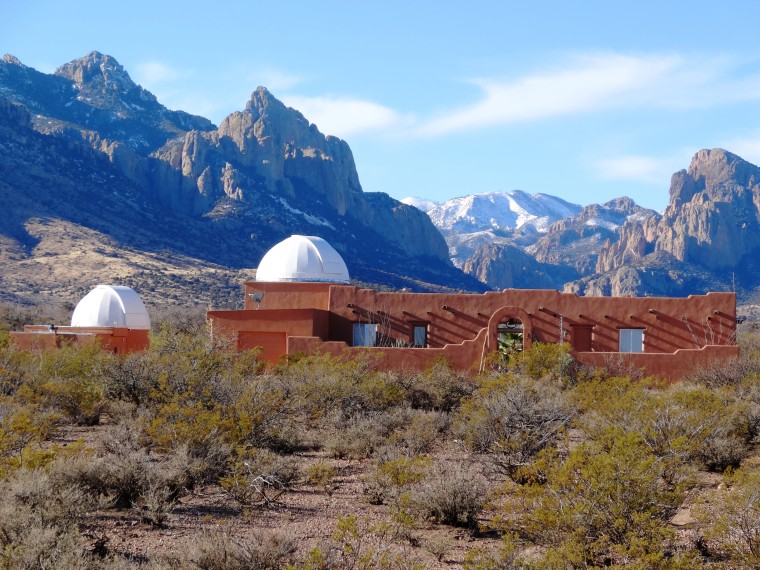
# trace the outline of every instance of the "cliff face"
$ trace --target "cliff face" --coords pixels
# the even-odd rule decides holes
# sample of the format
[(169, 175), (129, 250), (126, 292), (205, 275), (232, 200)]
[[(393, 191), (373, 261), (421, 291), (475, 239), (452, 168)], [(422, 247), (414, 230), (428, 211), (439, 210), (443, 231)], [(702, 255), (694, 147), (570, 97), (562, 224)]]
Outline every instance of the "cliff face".
[[(218, 128), (203, 118), (164, 108), (153, 95), (134, 83), (122, 66), (112, 57), (95, 52), (62, 66), (52, 75), (37, 72), (8, 55), (0, 63), (0, 125), (6, 125), (0, 146), (14, 138), (13, 152), (0, 157), (0, 166), (13, 173), (2, 188), (8, 204), (20, 204), (31, 187), (46, 199), (24, 211), (27, 217), (55, 215), (106, 232), (132, 246), (130, 235), (141, 235), (140, 247), (168, 249), (233, 268), (254, 267), (268, 248), (291, 234), (318, 235), (328, 240), (345, 258), (352, 276), (366, 283), (412, 288), (484, 290), (484, 286), (452, 266), (444, 240), (426, 215), (387, 196), (362, 191), (351, 150), (345, 141), (324, 135), (299, 112), (282, 104), (263, 87), (256, 89), (244, 110), (229, 115)], [(104, 173), (95, 178), (100, 192), (101, 208), (80, 203), (85, 193), (65, 192), (56, 198), (55, 185), (68, 188), (93, 185), (80, 179), (71, 165), (80, 163)], [(41, 183), (24, 176), (34, 170), (35, 155), (47, 161), (48, 175)], [(102, 224), (99, 210), (129, 210), (130, 230), (116, 217)], [(24, 136), (39, 147), (33, 152), (24, 149)], [(66, 155), (60, 166), (50, 155)], [(20, 227), (27, 223), (19, 214)]]
[(760, 248), (760, 169), (735, 155), (720, 149), (700, 150), (694, 157), (688, 169), (673, 175), (670, 191), (670, 203), (661, 222), (655, 245), (657, 250), (667, 251), (680, 260), (698, 264), (714, 271), (736, 267), (743, 258)]
[[(600, 251), (595, 274), (571, 285), (567, 289), (589, 294), (616, 288), (609, 284), (618, 283), (617, 288), (627, 294), (640, 294), (648, 291), (654, 294), (677, 294), (699, 292), (705, 289), (687, 289), (693, 287), (724, 289), (737, 285), (748, 292), (760, 286), (760, 281), (750, 268), (760, 252), (760, 169), (724, 149), (700, 150), (693, 158), (688, 169), (675, 173), (671, 181), (669, 205), (663, 215), (628, 221), (621, 227), (616, 240), (608, 242)], [(648, 282), (635, 283), (630, 277), (631, 268), (636, 268), (643, 275), (649, 274)], [(627, 278), (619, 277), (627, 271)]]
[(559, 289), (567, 282), (578, 277), (578, 273), (571, 266), (538, 262), (534, 257), (517, 247), (507, 244), (488, 244), (479, 246), (471, 258), (466, 261), (463, 270), (467, 273), (474, 276), (494, 289), (514, 288)]
[(152, 155), (157, 161), (155, 187), (167, 203), (197, 215), (205, 215), (215, 209), (221, 200), (231, 200), (250, 210), (264, 196), (276, 196), (286, 201), (291, 210), (312, 211), (315, 202), (326, 220), (336, 217), (349, 225), (366, 227), (410, 256), (432, 258), (448, 265), (447, 249), (443, 238), (424, 214), (385, 195), (365, 194), (362, 190), (350, 146), (343, 140), (322, 134), (297, 111), (286, 107), (260, 86), (253, 94), (244, 111), (231, 114), (223, 121), (218, 130), (209, 132), (191, 131), (180, 139), (173, 140)]

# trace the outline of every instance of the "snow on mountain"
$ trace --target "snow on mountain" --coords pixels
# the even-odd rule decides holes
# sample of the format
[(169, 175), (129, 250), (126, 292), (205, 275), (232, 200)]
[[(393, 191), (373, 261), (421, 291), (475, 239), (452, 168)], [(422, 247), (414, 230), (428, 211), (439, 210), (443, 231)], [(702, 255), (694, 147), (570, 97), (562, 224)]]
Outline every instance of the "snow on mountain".
[(423, 212), (427, 212), (440, 204), (440, 203), (428, 199), (413, 197), (408, 197), (401, 200), (400, 201), (405, 204), (415, 207)]
[(401, 201), (425, 211), (446, 239), (452, 261), (460, 268), (478, 246), (485, 243), (499, 243), (509, 241), (523, 246), (532, 243), (549, 229), (556, 221), (577, 215), (581, 210), (581, 206), (544, 194), (531, 195), (521, 190), (515, 190), (507, 193), (497, 192), (475, 194), (452, 199), (442, 204), (417, 198), (407, 198)]
[(452, 233), (472, 233), (487, 230), (510, 234), (520, 230), (532, 232), (546, 232), (551, 224), (559, 220), (576, 215), (580, 212), (581, 206), (567, 202), (559, 198), (543, 194), (531, 195), (523, 191), (516, 190), (506, 193), (496, 192), (476, 194), (452, 199), (429, 210), (428, 214), (433, 222), (445, 236)]

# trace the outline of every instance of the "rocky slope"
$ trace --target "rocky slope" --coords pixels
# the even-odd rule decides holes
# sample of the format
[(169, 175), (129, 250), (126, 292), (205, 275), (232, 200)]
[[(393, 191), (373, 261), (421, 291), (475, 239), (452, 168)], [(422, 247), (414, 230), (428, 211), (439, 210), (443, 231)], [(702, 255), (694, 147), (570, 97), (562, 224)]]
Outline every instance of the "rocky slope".
[[(72, 296), (73, 281), (90, 286), (97, 281), (129, 280), (117, 270), (150, 251), (154, 256), (158, 297), (184, 289), (187, 297), (207, 302), (219, 297), (212, 280), (198, 276), (219, 274), (218, 289), (224, 292), (230, 277), (255, 267), (266, 249), (292, 233), (323, 236), (343, 254), (352, 276), (361, 282), (421, 290), (455, 288), (481, 291), (485, 286), (452, 267), (443, 238), (424, 214), (383, 194), (363, 193), (350, 149), (345, 141), (324, 135), (299, 112), (286, 107), (263, 88), (257, 89), (243, 111), (231, 114), (218, 128), (205, 119), (163, 107), (151, 93), (136, 85), (114, 58), (94, 52), (63, 66), (51, 75), (37, 72), (8, 55), (0, 63), (0, 197), (8, 214), (0, 220), (0, 276), (6, 299)], [(54, 250), (56, 234), (39, 229), (47, 227), (81, 236), (83, 249), (108, 251), (114, 260), (82, 255), (81, 266), (66, 265), (69, 278), (47, 279), (31, 269)], [(181, 270), (197, 266), (197, 276)], [(161, 279), (161, 273), (185, 277)]]

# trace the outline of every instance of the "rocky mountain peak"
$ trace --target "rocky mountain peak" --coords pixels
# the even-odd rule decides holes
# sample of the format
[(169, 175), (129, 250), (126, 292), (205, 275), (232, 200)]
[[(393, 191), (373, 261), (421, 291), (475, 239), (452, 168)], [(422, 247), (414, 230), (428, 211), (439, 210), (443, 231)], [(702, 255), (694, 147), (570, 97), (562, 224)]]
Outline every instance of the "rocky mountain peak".
[(258, 86), (251, 95), (250, 100), (246, 103), (245, 111), (250, 113), (258, 117), (264, 115), (269, 111), (276, 113), (279, 112), (284, 112), (288, 109), (284, 104), (273, 96), (271, 94), (266, 87)]
[(93, 50), (88, 55), (70, 62), (59, 67), (54, 74), (71, 80), (80, 88), (86, 84), (100, 84), (104, 87), (113, 90), (118, 90), (124, 93), (136, 87), (129, 75), (115, 58)]
[(755, 186), (760, 176), (760, 170), (755, 166), (747, 162), (738, 156), (722, 149), (701, 149), (694, 156), (687, 170), (682, 170), (674, 174), (671, 181), (669, 210), (676, 210), (688, 203), (698, 194), (705, 192), (707, 200), (714, 201), (732, 201), (738, 189)]
[(13, 54), (5, 54), (2, 58), (3, 62), (18, 66), (25, 67), (17, 57), (12, 55)]

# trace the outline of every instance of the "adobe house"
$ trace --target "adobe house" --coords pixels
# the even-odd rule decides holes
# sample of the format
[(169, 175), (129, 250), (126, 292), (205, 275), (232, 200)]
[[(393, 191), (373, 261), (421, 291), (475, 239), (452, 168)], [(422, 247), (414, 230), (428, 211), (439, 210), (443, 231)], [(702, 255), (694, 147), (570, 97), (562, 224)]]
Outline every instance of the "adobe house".
[(23, 332), (10, 332), (11, 345), (24, 350), (36, 350), (61, 347), (65, 345), (97, 342), (105, 349), (119, 354), (148, 349), (151, 324), (147, 310), (140, 297), (134, 290), (125, 286), (99, 285), (80, 300), (73, 312), (70, 326), (42, 325), (25, 325)]
[(213, 334), (229, 337), (240, 351), (260, 347), (264, 360), (276, 364), (282, 357), (297, 353), (357, 354), (361, 351), (371, 351), (379, 368), (422, 370), (439, 357), (445, 357), (454, 368), (476, 372), (483, 368), (488, 353), (509, 345), (518, 350), (529, 348), (534, 342), (567, 343), (578, 362), (601, 367), (622, 366), (642, 369), (646, 374), (677, 380), (694, 368), (739, 357), (736, 341), (736, 302), (735, 293), (711, 293), (680, 298), (656, 298), (582, 297), (551, 290), (507, 290), (482, 294), (383, 292), (350, 286), (347, 268), (339, 254), (322, 238), (295, 235), (274, 246), (261, 260), (255, 282), (246, 283), (244, 310), (207, 312)]

